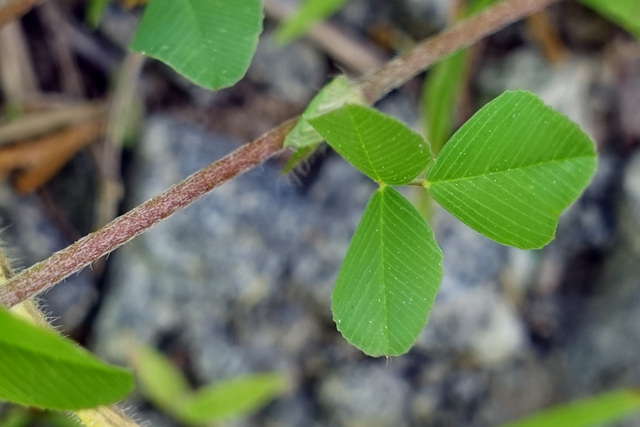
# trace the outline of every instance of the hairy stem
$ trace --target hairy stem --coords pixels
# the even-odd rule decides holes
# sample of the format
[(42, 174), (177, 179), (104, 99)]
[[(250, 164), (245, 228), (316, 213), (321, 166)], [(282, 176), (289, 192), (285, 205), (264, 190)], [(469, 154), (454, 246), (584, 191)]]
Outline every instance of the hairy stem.
[[(16, 276), (4, 286), (0, 287), (0, 304), (12, 306), (47, 289), (101, 257), (109, 253), (157, 223), (190, 204), (218, 186), (254, 167), (283, 150), (283, 139), (294, 124), (296, 119), (291, 119), (252, 142), (234, 151), (222, 159), (202, 169), (168, 190), (109, 223), (101, 229), (87, 236)], [(408, 53), (389, 62), (358, 82), (368, 102), (372, 103), (426, 69), (435, 62), (530, 14), (542, 9), (559, 0), (504, 0), (480, 14), (453, 27), (418, 45)]]

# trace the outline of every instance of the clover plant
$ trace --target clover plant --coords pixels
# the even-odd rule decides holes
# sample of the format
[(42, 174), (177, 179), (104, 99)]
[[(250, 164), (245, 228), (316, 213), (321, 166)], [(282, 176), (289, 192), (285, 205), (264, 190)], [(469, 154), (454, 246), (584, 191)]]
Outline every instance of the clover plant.
[[(238, 150), (203, 172), (194, 176), (25, 272), (0, 285), (0, 303), (11, 306), (63, 279), (198, 198), (220, 183), (256, 165), (287, 146), (296, 151), (294, 161), (310, 154), (323, 140), (361, 172), (379, 184), (366, 207), (338, 274), (331, 305), (336, 326), (347, 340), (370, 356), (397, 356), (409, 351), (426, 324), (443, 275), (441, 253), (429, 224), (395, 186), (418, 186), (449, 212), (476, 231), (504, 245), (525, 249), (537, 249), (552, 241), (560, 214), (581, 195), (596, 170), (596, 156), (593, 142), (577, 125), (529, 92), (507, 91), (483, 107), (444, 143), (451, 123), (446, 114), (434, 114), (436, 147), (401, 122), (367, 106), (432, 63), (428, 54), (421, 65), (405, 75), (399, 62), (391, 62), (358, 84), (339, 76), (317, 94), (296, 125), (286, 123), (262, 139)], [(190, 80), (211, 90), (231, 86), (245, 75), (262, 29), (262, 1), (256, 0), (150, 0), (130, 49), (163, 61)], [(108, 404), (124, 398), (134, 385), (131, 372), (105, 364), (67, 340), (31, 324), (0, 308), (0, 399), (39, 408), (74, 410)], [(144, 356), (165, 367), (167, 388), (148, 370), (141, 370), (144, 385), (153, 400), (186, 423), (206, 422), (224, 414), (209, 411), (212, 399), (256, 392), (248, 408), (283, 390), (281, 378), (269, 375), (247, 379), (192, 392), (180, 374), (155, 355)], [(506, 0), (488, 10), (472, 24), (461, 24), (457, 39), (449, 38), (449, 45), (440, 44), (439, 59), (477, 40), (475, 25), (483, 25), (485, 35), (555, 0)], [(636, 0), (580, 0), (638, 35), (640, 2)], [(320, 2), (309, 0), (303, 9), (304, 19), (281, 30), (282, 40), (296, 36), (312, 22), (333, 12), (346, 1)], [(112, 408), (75, 412), (86, 425), (135, 425), (134, 421), (119, 421)], [(635, 396), (623, 393), (610, 398), (624, 410), (638, 404)], [(454, 76), (462, 75), (463, 57), (453, 57)], [(445, 91), (446, 106), (457, 96)], [(97, 15), (106, 2), (95, 0)], [(493, 0), (475, 1), (479, 9)], [(511, 7), (511, 15), (496, 12)]]

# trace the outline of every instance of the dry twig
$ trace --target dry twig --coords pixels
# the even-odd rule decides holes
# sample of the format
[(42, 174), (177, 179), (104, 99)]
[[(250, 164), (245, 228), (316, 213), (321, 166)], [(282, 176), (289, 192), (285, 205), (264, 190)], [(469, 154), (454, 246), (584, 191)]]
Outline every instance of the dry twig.
[(106, 113), (106, 105), (102, 102), (88, 102), (48, 111), (29, 114), (23, 116), (4, 125), (0, 126), (0, 146), (8, 145), (17, 141), (34, 138), (72, 125), (85, 122), (90, 121), (102, 116)]
[[(17, 192), (24, 194), (33, 192), (47, 182), (82, 148), (99, 137), (104, 131), (104, 122), (100, 120), (95, 120), (91, 122), (84, 123), (38, 139), (33, 145), (21, 144), (16, 146), (15, 151), (20, 151), (24, 146), (25, 157), (33, 157), (37, 155), (39, 161), (27, 168), (16, 173), (12, 182)], [(14, 146), (0, 152), (0, 157), (5, 150), (14, 150)]]
[(553, 24), (548, 12), (543, 10), (528, 16), (526, 20), (528, 29), (532, 37), (540, 47), (548, 60), (553, 63), (557, 63), (562, 60), (566, 53), (566, 50), (556, 29)]
[(25, 98), (34, 94), (37, 92), (36, 78), (33, 69), (32, 61), (22, 27), (19, 22), (12, 22), (0, 29), (0, 67), (0, 90), (3, 94), (6, 102), (20, 104)]

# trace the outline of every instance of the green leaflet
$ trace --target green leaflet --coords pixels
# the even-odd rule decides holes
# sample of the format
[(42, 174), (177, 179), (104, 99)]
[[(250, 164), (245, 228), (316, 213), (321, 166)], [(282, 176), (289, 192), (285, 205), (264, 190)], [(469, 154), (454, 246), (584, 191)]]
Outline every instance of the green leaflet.
[(502, 425), (499, 427), (536, 427), (547, 426), (580, 427), (598, 426), (607, 423), (613, 422), (640, 410), (640, 391), (628, 389), (610, 392), (556, 406), (520, 420)]
[(133, 388), (133, 375), (124, 369), (105, 364), (74, 343), (57, 335), (53, 332), (36, 327), (15, 317), (0, 306), (0, 399), (24, 405), (57, 410), (74, 410), (94, 407), (113, 403), (124, 398)]
[(628, 31), (636, 37), (640, 39), (640, 0), (580, 0), (581, 2), (608, 18)]
[(425, 325), (442, 277), (442, 254), (427, 223), (411, 204), (393, 188), (385, 186), (376, 191), (369, 201), (353, 237), (339, 273), (332, 297), (332, 312), (338, 329), (349, 342), (370, 356), (400, 355), (408, 351)]
[(147, 7), (130, 47), (131, 49), (164, 62), (197, 84), (209, 89), (215, 90), (233, 85), (244, 76), (257, 45), (259, 35), (262, 29), (262, 4), (260, 0), (152, 0)]
[(294, 14), (283, 22), (278, 29), (276, 35), (278, 42), (284, 44), (289, 43), (303, 34), (317, 22), (326, 19), (341, 8), (348, 0), (305, 0), (304, 2)]
[(310, 119), (309, 123), (322, 135), (332, 148), (358, 169), (375, 181), (395, 185), (400, 185), (408, 183), (424, 171), (431, 159), (430, 149), (422, 136), (414, 132), (403, 123), (368, 107), (349, 104), (320, 116)]
[(504, 93), (486, 105), (458, 130), (444, 147), (428, 172), (426, 186), (434, 199), (450, 212), (475, 230), (500, 243), (526, 249), (542, 247), (553, 238), (559, 214), (575, 200), (584, 189), (595, 171), (596, 159), (593, 142), (578, 126), (561, 114), (546, 106), (533, 94), (522, 91), (512, 91)]

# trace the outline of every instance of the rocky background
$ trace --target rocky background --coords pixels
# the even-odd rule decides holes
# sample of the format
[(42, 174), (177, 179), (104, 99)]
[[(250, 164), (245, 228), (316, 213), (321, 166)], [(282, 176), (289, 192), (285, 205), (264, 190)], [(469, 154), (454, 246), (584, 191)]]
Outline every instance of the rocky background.
[[(586, 193), (562, 218), (555, 241), (542, 250), (525, 252), (491, 242), (440, 210), (433, 217), (437, 239), (445, 254), (444, 279), (430, 320), (410, 354), (389, 360), (369, 358), (347, 344), (336, 330), (330, 314), (330, 294), (341, 261), (374, 184), (326, 148), (295, 174), (280, 174), (285, 159), (275, 159), (234, 180), (110, 255), (101, 274), (90, 269), (74, 276), (44, 295), (42, 301), (59, 327), (110, 361), (126, 363), (131, 338), (164, 351), (198, 386), (242, 374), (276, 370), (291, 379), (290, 391), (251, 417), (229, 423), (233, 426), (494, 426), (556, 403), (602, 391), (640, 385), (640, 152), (640, 44), (623, 31), (571, 0), (549, 8), (551, 45), (535, 36), (536, 22), (520, 22), (477, 45), (472, 74), (465, 93), (463, 118), (506, 89), (528, 89), (574, 120), (597, 141), (599, 153), (598, 172)], [(326, 79), (348, 68), (329, 55), (318, 40), (306, 38), (284, 48), (273, 44), (274, 19), (267, 17), (259, 48), (247, 77), (235, 87), (214, 94), (193, 86), (162, 65), (147, 61), (137, 90), (144, 109), (137, 136), (126, 146), (122, 156), (123, 213), (301, 110)], [(26, 267), (70, 243), (74, 234), (88, 233), (95, 215), (96, 168), (89, 148), (77, 154), (54, 179), (35, 195), (15, 195), (8, 182), (0, 186), (0, 214), (5, 244), (19, 266)], [(445, 0), (353, 0), (331, 22), (379, 59), (446, 26), (450, 3)], [(139, 14), (112, 4), (96, 33), (83, 26), (81, 2), (56, 2), (72, 36), (72, 44), (89, 98), (104, 98)], [(43, 91), (61, 90), (47, 76), (46, 42), (42, 13), (36, 9), (21, 20), (35, 62)], [(420, 129), (419, 78), (382, 100), (378, 107)], [(178, 426), (135, 392), (126, 406), (152, 426)], [(640, 417), (617, 425), (639, 425)]]

